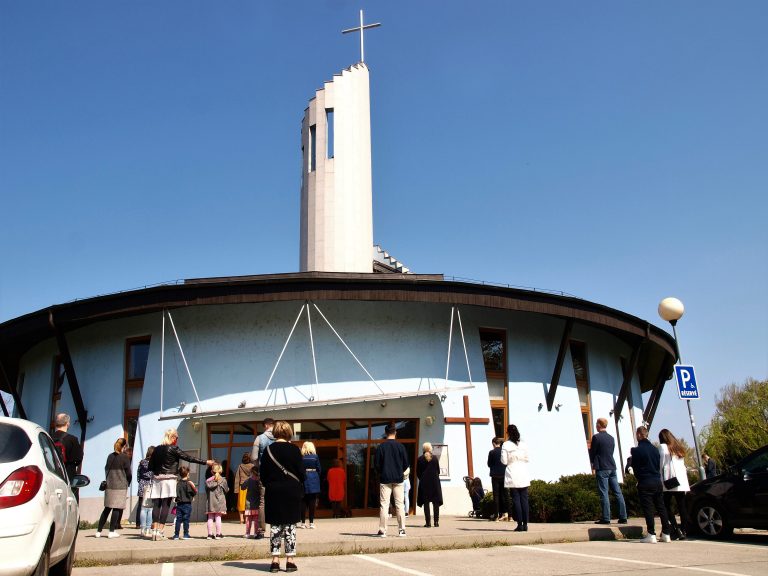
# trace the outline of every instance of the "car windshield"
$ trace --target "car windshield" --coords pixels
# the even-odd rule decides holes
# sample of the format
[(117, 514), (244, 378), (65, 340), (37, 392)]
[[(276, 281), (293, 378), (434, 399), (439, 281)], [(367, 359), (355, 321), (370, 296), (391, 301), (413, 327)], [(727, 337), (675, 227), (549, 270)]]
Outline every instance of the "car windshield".
[(28, 453), (31, 446), (31, 442), (24, 430), (17, 426), (6, 423), (0, 423), (0, 463), (8, 463), (20, 460)]

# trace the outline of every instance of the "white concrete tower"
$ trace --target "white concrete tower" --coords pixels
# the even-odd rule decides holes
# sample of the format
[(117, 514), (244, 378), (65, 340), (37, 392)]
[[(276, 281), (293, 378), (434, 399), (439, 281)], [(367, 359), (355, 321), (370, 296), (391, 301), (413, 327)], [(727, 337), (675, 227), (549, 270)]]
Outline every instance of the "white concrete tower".
[(369, 70), (361, 61), (336, 75), (319, 90), (306, 109), (302, 125), (303, 166), (301, 196), (300, 271), (360, 272), (372, 273), (373, 238)]

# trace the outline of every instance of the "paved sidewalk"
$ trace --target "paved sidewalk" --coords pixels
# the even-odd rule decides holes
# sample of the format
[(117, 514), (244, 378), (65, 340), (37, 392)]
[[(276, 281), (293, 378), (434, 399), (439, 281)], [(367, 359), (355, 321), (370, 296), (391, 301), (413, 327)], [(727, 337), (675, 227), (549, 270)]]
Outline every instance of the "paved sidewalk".
[[(397, 520), (389, 519), (387, 538), (377, 537), (378, 518), (368, 517), (341, 519), (321, 519), (316, 522), (316, 529), (297, 529), (297, 549), (299, 556), (370, 553), (396, 551), (465, 548), (511, 545), (639, 538), (642, 534), (644, 523), (643, 519), (630, 519), (629, 524), (604, 526), (591, 523), (549, 524), (529, 524), (529, 532), (514, 532), (515, 522), (493, 522), (465, 517), (447, 516), (440, 518), (440, 527), (424, 528), (424, 516), (408, 516), (406, 520), (407, 537), (397, 537)], [(139, 531), (131, 526), (123, 529), (119, 538), (108, 539), (106, 529), (101, 538), (94, 538), (95, 530), (83, 530), (79, 533), (76, 551), (76, 563), (81, 566), (191, 561), (206, 559), (223, 559), (228, 560), (265, 558), (269, 556), (268, 538), (257, 540), (243, 539), (244, 526), (236, 523), (224, 523), (223, 528), (224, 538), (220, 540), (207, 540), (205, 523), (196, 523), (191, 526), (191, 540), (172, 541), (173, 527), (167, 525), (165, 533), (169, 539), (155, 542), (140, 538)]]

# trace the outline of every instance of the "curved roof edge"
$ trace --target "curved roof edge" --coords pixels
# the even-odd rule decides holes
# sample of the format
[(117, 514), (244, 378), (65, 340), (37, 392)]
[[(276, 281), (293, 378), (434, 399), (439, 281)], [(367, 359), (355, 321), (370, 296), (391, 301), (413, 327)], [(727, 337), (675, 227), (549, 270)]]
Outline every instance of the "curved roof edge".
[(537, 291), (458, 281), (445, 281), (442, 275), (305, 272), (286, 274), (190, 279), (181, 284), (162, 285), (84, 299), (52, 306), (0, 323), (0, 361), (15, 374), (20, 357), (34, 345), (55, 335), (51, 320), (64, 332), (106, 320), (189, 306), (254, 303), (301, 300), (344, 300), (443, 303), (447, 305), (480, 306), (506, 310), (536, 313), (567, 319), (606, 330), (634, 345), (642, 343), (650, 374), (640, 376), (643, 390), (650, 390), (664, 364), (674, 364), (675, 346), (671, 335), (646, 321), (621, 311), (575, 297)]

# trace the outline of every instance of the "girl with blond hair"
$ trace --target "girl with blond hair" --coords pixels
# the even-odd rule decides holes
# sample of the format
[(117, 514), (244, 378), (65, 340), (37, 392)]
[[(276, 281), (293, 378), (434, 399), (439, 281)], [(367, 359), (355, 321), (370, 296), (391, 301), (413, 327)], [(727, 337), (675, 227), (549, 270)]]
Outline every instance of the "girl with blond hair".
[(223, 538), (221, 516), (227, 512), (226, 496), (230, 489), (226, 479), (222, 474), (223, 469), (220, 463), (214, 463), (212, 467), (213, 475), (206, 480), (207, 506), (207, 523), (208, 539), (219, 539)]
[(430, 504), (431, 502), (434, 514), (434, 526), (439, 527), (439, 509), (443, 502), (441, 485), (439, 477), (440, 472), (438, 460), (434, 456), (432, 452), (433, 448), (429, 442), (425, 442), (422, 446), (422, 454), (418, 459), (416, 468), (418, 480), (417, 506), (424, 506), (425, 527), (431, 527), (432, 518), (430, 512)]

